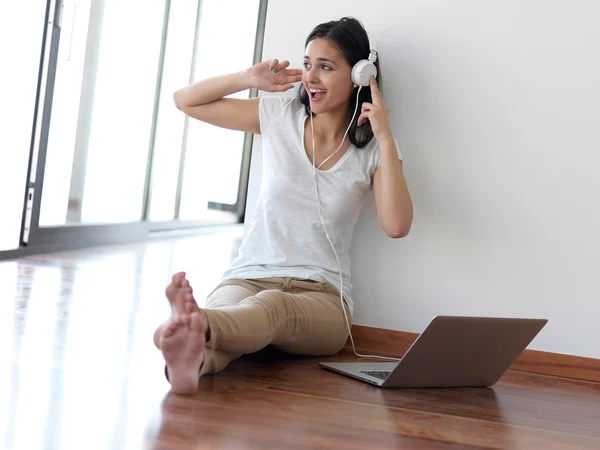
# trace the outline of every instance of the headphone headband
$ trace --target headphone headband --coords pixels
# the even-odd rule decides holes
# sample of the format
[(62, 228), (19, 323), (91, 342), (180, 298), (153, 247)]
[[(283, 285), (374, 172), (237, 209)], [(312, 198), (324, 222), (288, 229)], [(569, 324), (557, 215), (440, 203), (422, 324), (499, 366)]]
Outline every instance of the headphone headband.
[(378, 53), (377, 42), (368, 35), (368, 32), (367, 35), (369, 42), (369, 48), (370, 53), (368, 59), (370, 62), (375, 63), (377, 59)]

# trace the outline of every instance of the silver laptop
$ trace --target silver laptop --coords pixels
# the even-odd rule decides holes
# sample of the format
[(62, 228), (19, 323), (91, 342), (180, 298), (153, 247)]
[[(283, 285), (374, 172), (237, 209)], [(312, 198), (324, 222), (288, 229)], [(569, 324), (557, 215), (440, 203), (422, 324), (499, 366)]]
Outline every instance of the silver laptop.
[(436, 316), (415, 341), (399, 362), (393, 363), (320, 362), (320, 366), (324, 369), (340, 373), (383, 388), (436, 387), (486, 387), (494, 385), (546, 324), (547, 319), (503, 318), (451, 316)]

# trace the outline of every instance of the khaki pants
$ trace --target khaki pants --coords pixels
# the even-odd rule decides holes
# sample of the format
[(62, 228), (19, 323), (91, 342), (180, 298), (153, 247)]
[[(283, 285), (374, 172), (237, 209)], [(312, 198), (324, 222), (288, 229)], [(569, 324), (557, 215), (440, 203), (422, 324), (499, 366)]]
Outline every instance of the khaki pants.
[[(328, 283), (288, 278), (243, 279), (224, 280), (209, 296), (204, 309), (207, 315), (210, 333), (210, 338), (205, 347), (205, 359), (199, 375), (220, 372), (233, 360), (243, 354), (255, 352), (269, 345), (288, 353), (319, 356), (335, 354), (343, 348), (348, 337), (348, 329), (342, 308), (339, 291)], [(344, 306), (349, 322), (351, 319), (349, 308), (344, 301)]]

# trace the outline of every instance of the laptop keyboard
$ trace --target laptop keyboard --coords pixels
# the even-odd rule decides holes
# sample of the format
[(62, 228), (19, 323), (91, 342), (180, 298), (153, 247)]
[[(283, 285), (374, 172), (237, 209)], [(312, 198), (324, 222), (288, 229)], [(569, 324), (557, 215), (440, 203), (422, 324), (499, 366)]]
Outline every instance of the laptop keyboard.
[(387, 379), (387, 378), (391, 373), (391, 371), (361, 371), (360, 373), (368, 375), (383, 380)]

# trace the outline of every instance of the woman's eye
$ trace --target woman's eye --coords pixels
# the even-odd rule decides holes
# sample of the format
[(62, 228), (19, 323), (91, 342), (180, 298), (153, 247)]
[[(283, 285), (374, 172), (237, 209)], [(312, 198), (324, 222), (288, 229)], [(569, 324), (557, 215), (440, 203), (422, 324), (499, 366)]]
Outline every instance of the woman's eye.
[[(326, 71), (329, 71), (333, 69), (330, 66), (326, 65), (322, 65), (321, 68)], [(306, 69), (310, 68), (310, 63), (306, 62), (303, 63), (303, 68)]]

